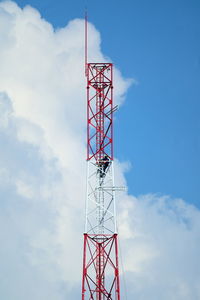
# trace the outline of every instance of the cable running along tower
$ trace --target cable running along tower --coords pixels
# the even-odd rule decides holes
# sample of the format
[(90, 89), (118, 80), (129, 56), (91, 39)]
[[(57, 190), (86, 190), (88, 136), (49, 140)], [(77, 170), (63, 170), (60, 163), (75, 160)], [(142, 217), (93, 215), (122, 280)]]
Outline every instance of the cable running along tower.
[(85, 72), (87, 80), (87, 181), (87, 188), (86, 209), (84, 238), (83, 257), (82, 294), (82, 300), (120, 300), (120, 287), (118, 257), (118, 238), (116, 222), (115, 191), (122, 188), (114, 186), (113, 153), (113, 112), (117, 109), (113, 105), (113, 67), (112, 63), (87, 63), (87, 16), (86, 14), (85, 21)]

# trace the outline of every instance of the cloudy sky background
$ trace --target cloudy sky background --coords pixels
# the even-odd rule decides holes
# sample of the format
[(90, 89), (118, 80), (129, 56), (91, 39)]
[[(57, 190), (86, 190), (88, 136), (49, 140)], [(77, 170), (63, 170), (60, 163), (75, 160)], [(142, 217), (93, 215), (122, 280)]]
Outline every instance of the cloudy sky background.
[[(82, 252), (82, 234), (84, 221), (85, 181), (85, 93), (84, 64), (83, 58), (84, 44), (83, 34), (84, 24), (82, 19), (73, 19), (67, 25), (55, 30), (52, 24), (41, 17), (40, 12), (32, 7), (26, 6), (22, 9), (14, 2), (0, 2), (0, 239), (1, 243), (0, 252), (0, 298), (4, 300), (49, 300), (80, 299)], [(120, 242), (126, 281), (126, 289), (122, 279), (122, 291), (124, 300), (127, 289), (127, 299), (150, 300), (198, 300), (200, 296), (200, 264), (199, 260), (200, 244), (200, 210), (193, 202), (169, 195), (148, 193), (137, 197), (127, 192), (117, 197)], [(115, 102), (123, 106), (129, 88), (138, 84), (136, 78), (129, 79), (122, 76), (119, 70), (115, 68)], [(92, 61), (109, 59), (102, 53), (100, 31), (90, 23), (89, 28), (89, 51)], [(116, 162), (116, 184), (127, 185), (126, 176), (130, 163), (122, 160)]]

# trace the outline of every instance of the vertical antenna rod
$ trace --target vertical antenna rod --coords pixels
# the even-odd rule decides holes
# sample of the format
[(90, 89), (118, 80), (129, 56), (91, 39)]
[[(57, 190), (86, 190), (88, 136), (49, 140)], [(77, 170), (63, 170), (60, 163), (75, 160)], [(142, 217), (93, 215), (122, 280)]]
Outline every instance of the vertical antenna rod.
[(87, 68), (88, 52), (88, 27), (87, 29), (88, 25), (88, 20), (87, 7), (85, 10), (85, 76), (87, 76)]

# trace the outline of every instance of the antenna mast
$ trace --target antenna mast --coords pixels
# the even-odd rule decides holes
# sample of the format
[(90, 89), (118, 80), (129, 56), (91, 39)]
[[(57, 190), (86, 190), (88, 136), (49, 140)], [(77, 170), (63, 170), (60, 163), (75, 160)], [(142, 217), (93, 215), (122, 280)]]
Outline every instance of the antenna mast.
[(118, 257), (118, 238), (116, 222), (115, 191), (123, 189), (114, 186), (113, 147), (113, 113), (116, 109), (113, 105), (113, 63), (102, 63), (98, 62), (88, 63), (88, 59), (87, 55), (88, 51), (88, 19), (86, 11), (85, 18), (85, 72), (87, 80), (87, 165), (88, 169), (87, 174), (87, 187), (84, 240), (83, 253), (82, 299), (83, 300), (120, 300), (120, 287)]

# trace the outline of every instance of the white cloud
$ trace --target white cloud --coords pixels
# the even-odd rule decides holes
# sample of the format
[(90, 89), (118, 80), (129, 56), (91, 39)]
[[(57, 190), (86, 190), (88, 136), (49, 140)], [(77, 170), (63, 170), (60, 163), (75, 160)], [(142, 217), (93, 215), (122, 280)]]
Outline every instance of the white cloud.
[[(85, 195), (85, 99), (83, 20), (73, 20), (64, 28), (55, 31), (51, 25), (43, 19), (36, 10), (28, 6), (21, 10), (14, 2), (0, 2), (0, 55), (1, 59), (0, 78), (0, 205), (0, 238), (1, 242), (0, 253), (1, 274), (0, 283), (0, 298), (8, 300), (73, 299), (80, 299), (82, 247), (83, 216)], [(199, 235), (200, 229), (199, 210), (179, 199), (149, 195), (138, 198), (123, 193), (117, 197), (119, 216), (119, 227), (124, 264), (127, 276), (129, 299), (191, 300), (200, 298), (199, 282), (200, 270), (198, 255), (200, 248)], [(91, 23), (89, 29), (89, 52), (94, 60), (104, 60), (100, 45), (100, 34)], [(117, 103), (122, 103), (130, 81), (122, 78), (119, 70), (115, 70), (115, 95)], [(124, 174), (129, 165), (116, 162), (116, 177), (117, 185), (126, 185)]]
[(200, 265), (198, 258), (198, 254), (200, 246), (200, 211), (195, 207), (186, 203), (180, 199), (173, 199), (167, 196), (147, 195), (137, 198), (125, 198), (125, 203), (120, 203), (121, 212), (128, 208), (126, 219), (122, 229), (127, 226), (128, 230), (132, 229), (133, 236), (124, 236), (122, 241), (123, 245), (124, 261), (124, 268), (129, 272), (128, 279), (131, 295), (138, 299), (152, 299), (157, 298), (165, 300), (170, 299), (198, 299), (200, 295), (199, 293)]
[(9, 120), (11, 115), (12, 115), (12, 106), (10, 102), (7, 97), (6, 93), (2, 92), (0, 92), (0, 130), (7, 128), (9, 124)]
[(16, 183), (17, 193), (20, 195), (25, 197), (26, 198), (33, 198), (34, 194), (34, 192), (30, 185), (29, 185), (24, 182), (20, 180), (17, 180)]

